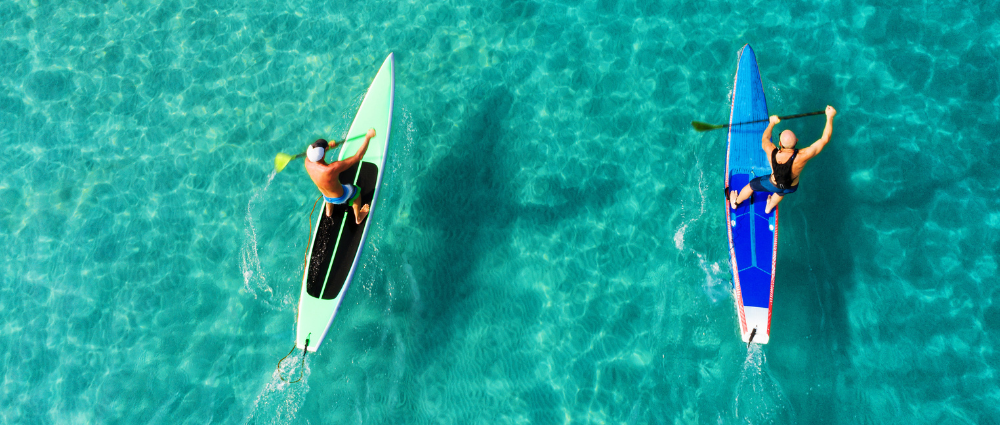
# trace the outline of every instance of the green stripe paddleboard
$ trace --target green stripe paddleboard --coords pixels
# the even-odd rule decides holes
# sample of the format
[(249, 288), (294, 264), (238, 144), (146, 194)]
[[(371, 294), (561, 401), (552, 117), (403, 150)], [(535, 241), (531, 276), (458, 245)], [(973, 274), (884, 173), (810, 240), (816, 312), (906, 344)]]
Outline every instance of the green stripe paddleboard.
[[(369, 228), (372, 215), (376, 214), (379, 189), (383, 176), (392, 116), (394, 88), (394, 61), (391, 53), (384, 61), (370, 86), (347, 134), (361, 134), (374, 127), (377, 136), (372, 138), (363, 160), (356, 166), (341, 173), (340, 179), (343, 184), (354, 184), (359, 187), (363, 203), (370, 204), (370, 213), (360, 225), (355, 224), (354, 215), (349, 206), (335, 206), (333, 218), (328, 218), (322, 211), (312, 234), (297, 314), (296, 347), (314, 352), (320, 347), (355, 273)], [(363, 138), (344, 143), (337, 160), (354, 155), (363, 143)]]

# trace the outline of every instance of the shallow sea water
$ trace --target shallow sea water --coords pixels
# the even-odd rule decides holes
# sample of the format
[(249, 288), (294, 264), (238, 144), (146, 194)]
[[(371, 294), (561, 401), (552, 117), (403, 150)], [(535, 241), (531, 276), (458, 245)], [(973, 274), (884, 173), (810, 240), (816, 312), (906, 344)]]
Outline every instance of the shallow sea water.
[[(995, 283), (1000, 237), (998, 121), (1000, 30), (998, 2), (751, 2), (636, 1), (390, 2), (52, 2), (0, 1), (0, 278), (0, 423), (560, 424), (565, 423), (995, 423), (1000, 420), (1000, 290)], [(724, 132), (695, 133), (688, 121), (726, 122), (737, 51), (746, 42), (756, 50), (771, 113), (787, 114), (838, 107), (834, 140), (802, 177), (802, 189), (783, 203), (771, 343), (748, 349), (737, 336), (723, 216)], [(316, 193), (298, 162), (275, 176), (272, 159), (278, 151), (295, 152), (314, 138), (343, 136), (377, 67), (390, 51), (396, 54), (396, 103), (385, 181), (358, 276), (320, 352), (281, 368), (284, 375), (305, 374), (298, 385), (281, 382), (274, 367), (291, 346), (310, 213)], [(808, 144), (822, 132), (822, 118), (786, 122)]]

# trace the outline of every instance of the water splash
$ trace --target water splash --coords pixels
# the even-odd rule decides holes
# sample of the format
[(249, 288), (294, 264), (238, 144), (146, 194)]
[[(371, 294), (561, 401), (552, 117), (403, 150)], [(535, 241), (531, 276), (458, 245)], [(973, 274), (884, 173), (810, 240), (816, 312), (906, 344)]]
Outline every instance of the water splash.
[(792, 424), (797, 422), (792, 407), (779, 382), (774, 378), (766, 364), (766, 359), (760, 344), (750, 344), (738, 383), (735, 392), (733, 410), (737, 424)]
[[(304, 364), (297, 358), (292, 361), (283, 362), (283, 368), (276, 369), (271, 376), (271, 381), (267, 384), (256, 398), (244, 424), (249, 425), (289, 424), (296, 423), (295, 419), (299, 410), (303, 404), (309, 389), (308, 382), (310, 371), (310, 360), (308, 356)], [(282, 380), (280, 376), (297, 376), (303, 372), (303, 379), (296, 383), (290, 383)]]
[(241, 272), (244, 278), (244, 289), (256, 299), (261, 299), (267, 305), (271, 306), (268, 300), (273, 297), (274, 293), (267, 283), (266, 275), (263, 271), (258, 254), (258, 242), (257, 229), (253, 217), (254, 208), (256, 203), (268, 189), (278, 172), (272, 171), (264, 187), (254, 190), (247, 206), (245, 216), (246, 224), (244, 241), (240, 251), (240, 264)]

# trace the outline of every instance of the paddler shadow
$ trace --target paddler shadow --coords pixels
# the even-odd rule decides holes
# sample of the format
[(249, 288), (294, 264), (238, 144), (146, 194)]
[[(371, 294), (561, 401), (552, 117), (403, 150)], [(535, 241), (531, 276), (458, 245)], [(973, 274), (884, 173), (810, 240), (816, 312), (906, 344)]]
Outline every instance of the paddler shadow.
[[(498, 311), (496, 327), (524, 329), (538, 322), (542, 301), (538, 292), (503, 284), (501, 272), (492, 273), (483, 267), (484, 262), (496, 259), (499, 250), (509, 249), (513, 228), (536, 227), (542, 232), (555, 227), (564, 217), (578, 215), (586, 206), (600, 203), (599, 193), (589, 194), (581, 190), (561, 188), (558, 184), (547, 184), (554, 194), (573, 201), (555, 206), (540, 206), (523, 203), (517, 196), (516, 171), (523, 166), (531, 166), (535, 160), (518, 159), (512, 156), (510, 146), (518, 135), (509, 135), (507, 122), (515, 118), (516, 110), (513, 97), (505, 87), (479, 87), (468, 96), (469, 100), (482, 99), (459, 122), (459, 128), (441, 137), (455, 137), (460, 139), (442, 159), (433, 161), (416, 194), (411, 216), (418, 217), (429, 238), (420, 240), (419, 258), (409, 255), (421, 299), (435, 300), (422, 305), (414, 325), (423, 328), (413, 333), (421, 337), (418, 350), (425, 353), (421, 358), (431, 362), (440, 360), (435, 353), (448, 347), (450, 338), (461, 338), (473, 317), (483, 315), (477, 312), (484, 309)], [(610, 190), (623, 184), (603, 178), (599, 183)]]
[[(779, 209), (780, 233), (777, 280), (775, 284), (774, 334), (782, 335), (780, 342), (774, 340), (769, 348), (770, 364), (788, 390), (789, 397), (795, 406), (809, 406), (809, 416), (813, 418), (833, 418), (840, 410), (836, 400), (819, 400), (807, 396), (814, 388), (825, 388), (843, 378), (842, 371), (851, 367), (846, 363), (852, 342), (846, 297), (855, 290), (855, 257), (858, 252), (858, 236), (864, 231), (856, 220), (852, 220), (856, 196), (849, 189), (845, 147), (837, 147), (835, 139), (832, 145), (811, 163), (809, 168), (803, 175), (802, 185), (794, 200), (786, 200)], [(823, 130), (821, 126), (802, 130), (803, 134), (817, 134)], [(834, 127), (842, 134), (853, 134), (848, 130)]]

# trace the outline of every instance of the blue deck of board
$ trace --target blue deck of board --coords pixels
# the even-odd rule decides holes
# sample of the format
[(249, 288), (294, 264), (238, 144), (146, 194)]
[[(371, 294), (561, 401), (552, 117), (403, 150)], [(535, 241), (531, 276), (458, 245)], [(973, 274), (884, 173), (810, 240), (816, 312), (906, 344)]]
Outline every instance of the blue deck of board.
[[(744, 202), (734, 211), (730, 212), (733, 248), (735, 253), (743, 306), (770, 308), (775, 212), (766, 215), (764, 211), (767, 198), (767, 193), (755, 193), (750, 200)], [(754, 177), (770, 174), (769, 158), (761, 148), (761, 137), (767, 126), (766, 122), (732, 126), (729, 132), (729, 182), (731, 190), (740, 190)], [(747, 44), (741, 52), (735, 87), (733, 91), (734, 97), (730, 125), (758, 120), (767, 119), (768, 111), (756, 60), (753, 50)]]

